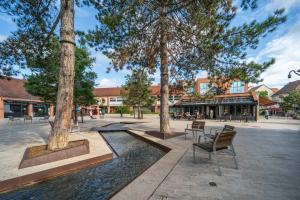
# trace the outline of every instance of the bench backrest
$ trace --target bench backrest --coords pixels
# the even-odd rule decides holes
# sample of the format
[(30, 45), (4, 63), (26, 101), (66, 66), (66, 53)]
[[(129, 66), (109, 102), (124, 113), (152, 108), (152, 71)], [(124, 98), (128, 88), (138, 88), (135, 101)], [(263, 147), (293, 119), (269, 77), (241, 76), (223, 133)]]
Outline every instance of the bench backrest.
[(224, 131), (222, 132), (217, 134), (217, 135), (214, 141), (214, 144), (217, 149), (220, 148), (225, 148), (231, 145), (233, 141), (235, 134), (236, 136), (236, 131)]
[(24, 119), (27, 120), (32, 120), (32, 116), (24, 115)]
[(223, 131), (232, 131), (236, 128), (233, 126), (229, 125), (225, 125), (223, 129)]
[(195, 129), (193, 128), (198, 129), (204, 129), (205, 125), (205, 121), (200, 121), (194, 120), (192, 123), (192, 128)]

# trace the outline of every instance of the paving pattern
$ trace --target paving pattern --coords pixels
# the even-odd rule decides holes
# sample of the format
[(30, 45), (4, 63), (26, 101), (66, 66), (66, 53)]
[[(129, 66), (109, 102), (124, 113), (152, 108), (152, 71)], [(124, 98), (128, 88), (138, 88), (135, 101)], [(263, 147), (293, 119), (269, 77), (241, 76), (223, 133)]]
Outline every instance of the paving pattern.
[[(158, 200), (205, 199), (211, 200), (220, 199), (263, 199), (267, 200), (276, 199), (300, 199), (300, 122), (289, 119), (271, 119), (269, 120), (262, 120), (257, 123), (224, 122), (210, 121), (206, 121), (207, 126), (206, 131), (211, 127), (221, 127), (227, 124), (236, 126), (238, 134), (235, 139), (234, 144), (237, 154), (237, 158), (239, 165), (239, 170), (234, 169), (234, 164), (232, 158), (224, 153), (217, 156), (221, 162), (223, 176), (217, 176), (216, 171), (215, 158), (209, 162), (207, 153), (200, 150), (196, 152), (197, 159), (196, 163), (193, 162), (191, 145), (193, 141), (191, 133), (185, 141), (183, 136), (176, 137), (164, 141), (156, 139), (159, 143), (166, 144), (174, 149), (155, 164), (116, 195), (113, 199), (139, 200), (144, 199)], [(139, 133), (145, 137), (149, 137), (142, 132), (148, 130), (159, 130), (159, 120), (158, 116), (146, 116), (144, 120), (135, 120), (128, 116), (121, 118), (116, 115), (109, 115), (105, 119), (97, 120), (88, 120), (80, 126), (82, 130), (88, 130), (92, 127), (99, 127), (105, 124), (123, 121), (140, 121), (145, 123), (131, 124), (123, 124), (118, 126), (127, 127)], [(3, 134), (4, 129), (0, 122), (0, 150), (1, 154), (5, 153), (2, 147), (10, 149), (17, 149), (19, 140), (23, 140), (24, 143), (39, 142), (45, 138), (44, 131), (38, 128), (34, 129), (35, 134), (25, 136), (28, 130), (34, 130), (28, 125), (29, 129), (15, 127)], [(187, 123), (192, 123), (185, 121), (170, 121), (172, 131), (183, 131)], [(16, 132), (20, 132), (17, 136), (8, 134)]]

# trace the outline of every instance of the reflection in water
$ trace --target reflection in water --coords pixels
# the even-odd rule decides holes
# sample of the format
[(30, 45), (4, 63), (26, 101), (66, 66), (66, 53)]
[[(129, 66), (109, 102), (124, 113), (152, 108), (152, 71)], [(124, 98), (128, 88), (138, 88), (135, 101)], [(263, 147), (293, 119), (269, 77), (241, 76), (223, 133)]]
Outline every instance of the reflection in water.
[(132, 136), (125, 132), (119, 131), (121, 132), (106, 132), (102, 134), (119, 155), (119, 157), (115, 157), (113, 160), (96, 166), (91, 168), (82, 170), (73, 174), (66, 175), (58, 178), (35, 185), (0, 195), (0, 200), (17, 199), (52, 199), (89, 199), (94, 200), (107, 199), (112, 195), (131, 181), (164, 155), (166, 153), (159, 149), (148, 144)]

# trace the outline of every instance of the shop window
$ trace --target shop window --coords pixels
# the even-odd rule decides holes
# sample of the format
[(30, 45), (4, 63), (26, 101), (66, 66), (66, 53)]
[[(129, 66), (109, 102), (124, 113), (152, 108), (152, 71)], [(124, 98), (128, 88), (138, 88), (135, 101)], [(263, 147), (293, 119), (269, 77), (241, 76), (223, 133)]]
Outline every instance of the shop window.
[(235, 82), (231, 82), (230, 87), (230, 92), (231, 94), (236, 93), (244, 93), (244, 89), (245, 85), (244, 82), (240, 81), (233, 81)]
[(200, 95), (204, 95), (209, 89), (209, 83), (200, 83)]

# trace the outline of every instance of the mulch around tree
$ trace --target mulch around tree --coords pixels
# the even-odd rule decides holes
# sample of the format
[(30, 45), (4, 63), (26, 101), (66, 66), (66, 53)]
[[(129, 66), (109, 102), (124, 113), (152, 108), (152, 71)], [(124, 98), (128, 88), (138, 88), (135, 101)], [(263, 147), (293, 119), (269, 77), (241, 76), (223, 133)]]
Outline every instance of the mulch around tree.
[(186, 134), (183, 132), (173, 132), (170, 134), (164, 134), (159, 131), (153, 130), (149, 130), (151, 131), (146, 131), (145, 133), (154, 137), (165, 140), (166, 139), (168, 139), (179, 136)]

